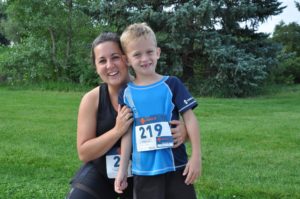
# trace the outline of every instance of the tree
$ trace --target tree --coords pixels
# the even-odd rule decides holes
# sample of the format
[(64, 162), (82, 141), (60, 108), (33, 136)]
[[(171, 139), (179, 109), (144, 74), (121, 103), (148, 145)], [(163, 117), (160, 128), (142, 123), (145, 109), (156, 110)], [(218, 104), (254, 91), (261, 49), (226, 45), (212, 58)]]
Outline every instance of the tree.
[[(215, 91), (224, 88), (224, 93), (241, 96), (247, 93), (245, 86), (238, 83), (235, 78), (239, 79), (242, 74), (234, 72), (240, 67), (255, 66), (252, 70), (244, 69), (245, 72), (249, 71), (248, 79), (244, 79), (249, 87), (247, 89), (254, 90), (267, 78), (266, 71), (277, 61), (270, 58), (264, 61), (264, 57), (272, 55), (275, 60), (275, 55), (269, 52), (275, 48), (268, 42), (264, 42), (268, 35), (254, 32), (258, 29), (259, 24), (265, 21), (269, 16), (280, 14), (285, 7), (280, 7), (281, 3), (276, 0), (256, 1), (206, 0), (199, 0), (193, 1), (187, 0), (147, 1), (143, 0), (133, 1), (129, 0), (115, 1), (110, 1), (102, 0), (100, 6), (100, 10), (102, 22), (115, 29), (120, 33), (125, 27), (131, 23), (145, 21), (153, 28), (157, 35), (158, 39), (158, 44), (162, 49), (161, 72), (175, 74), (179, 75), (186, 82), (190, 82), (194, 86), (193, 82), (199, 78), (205, 79), (213, 82), (215, 86), (212, 90)], [(235, 86), (225, 86), (224, 81), (217, 81), (218, 77), (226, 75), (227, 83), (234, 82)], [(224, 72), (225, 68), (231, 68), (232, 72)], [(259, 74), (259, 77), (251, 77), (250, 79), (251, 74)], [(213, 57), (217, 55), (222, 55), (223, 59)], [(261, 49), (258, 53), (255, 49)], [(257, 72), (249, 72), (253, 70), (257, 70)], [(227, 89), (232, 89), (231, 93)], [(235, 56), (239, 56), (238, 60)]]
[(299, 44), (300, 40), (300, 25), (295, 22), (294, 22), (287, 24), (281, 21), (278, 25), (275, 26), (275, 29), (273, 35), (273, 40), (282, 44), (283, 44), (285, 53), (286, 52), (295, 52), (297, 56), (300, 56), (300, 48)]
[(1, 21), (5, 20), (6, 16), (4, 12), (5, 10), (5, 2), (4, 4), (1, 0), (0, 2), (0, 45), (7, 45), (9, 44), (9, 40), (3, 35), (3, 31), (1, 27)]
[[(88, 45), (99, 31), (114, 31), (121, 33), (125, 27), (134, 22), (147, 22), (157, 34), (158, 44), (162, 49), (158, 70), (163, 74), (178, 75), (193, 90), (199, 93), (213, 94), (218, 93), (222, 96), (244, 96), (256, 92), (261, 85), (267, 81), (269, 75), (278, 63), (277, 56), (278, 46), (268, 40), (268, 34), (256, 32), (260, 23), (264, 22), (271, 16), (279, 14), (284, 8), (278, 0), (239, 0), (235, 1), (229, 0), (155, 0), (151, 1), (145, 0), (67, 0), (63, 1), (57, 0), (8, 0), (5, 12), (7, 18), (4, 23), (5, 36), (15, 43), (15, 57), (8, 58), (9, 66), (16, 71), (24, 69), (22, 77), (35, 77), (32, 71), (42, 79), (75, 81), (76, 82), (88, 79), (89, 70), (86, 70)], [(19, 64), (23, 67), (15, 67)], [(22, 60), (26, 60), (26, 64)]]
[(118, 1), (107, 1), (101, 1), (100, 10), (102, 14), (103, 23), (113, 26), (120, 34), (125, 27), (131, 23), (145, 21), (152, 27), (156, 34), (158, 39), (158, 44), (162, 49), (162, 56), (161, 65), (168, 65), (168, 67), (160, 68), (162, 72), (173, 71), (182, 72), (182, 78), (185, 80), (193, 76), (194, 71), (193, 66), (194, 58), (201, 49), (200, 38), (205, 29), (211, 29), (213, 26), (210, 19), (212, 15), (212, 9), (209, 1), (141, 1), (143, 0), (135, 1), (128, 0)]
[(300, 10), (300, 2), (296, 1), (294, 1), (297, 9), (298, 9), (299, 12)]
[(296, 83), (300, 83), (300, 48), (298, 44), (299, 44), (300, 40), (300, 25), (295, 22), (294, 22), (287, 24), (283, 23), (285, 22), (280, 22), (279, 24), (275, 26), (275, 29), (273, 35), (273, 41), (279, 43), (283, 46), (282, 50), (283, 50), (281, 57), (280, 70), (281, 74), (278, 74), (278, 78), (284, 81), (291, 81)]
[[(56, 0), (47, 0), (43, 1), (35, 0), (11, 0), (7, 2), (7, 7), (5, 11), (7, 15), (7, 19), (3, 24), (6, 36), (15, 43), (14, 48), (16, 50), (15, 57), (8, 59), (8, 63), (12, 68), (17, 63), (25, 66), (17, 68), (15, 73), (19, 72), (30, 79), (44, 79), (56, 81), (59, 80), (64, 80), (77, 82), (81, 81), (81, 76), (85, 73), (88, 63), (88, 44), (96, 34), (90, 17), (84, 14), (81, 10), (81, 6), (85, 3), (78, 0), (68, 0), (64, 1)], [(20, 60), (28, 60), (27, 65)], [(24, 68), (24, 72), (20, 72), (20, 68)], [(32, 71), (35, 71), (33, 76)]]

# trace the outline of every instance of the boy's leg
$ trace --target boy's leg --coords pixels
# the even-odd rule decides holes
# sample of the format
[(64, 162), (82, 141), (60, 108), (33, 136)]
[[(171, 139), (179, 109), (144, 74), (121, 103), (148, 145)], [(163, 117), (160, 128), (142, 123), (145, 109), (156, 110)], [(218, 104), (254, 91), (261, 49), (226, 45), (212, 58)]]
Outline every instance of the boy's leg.
[(195, 199), (197, 198), (195, 190), (193, 185), (187, 185), (184, 183), (186, 176), (182, 176), (183, 170), (178, 170), (180, 171), (171, 172), (167, 173), (166, 178), (166, 199)]
[(161, 175), (151, 176), (134, 176), (134, 180), (133, 184), (134, 190), (133, 188), (134, 199), (165, 199), (165, 174)]

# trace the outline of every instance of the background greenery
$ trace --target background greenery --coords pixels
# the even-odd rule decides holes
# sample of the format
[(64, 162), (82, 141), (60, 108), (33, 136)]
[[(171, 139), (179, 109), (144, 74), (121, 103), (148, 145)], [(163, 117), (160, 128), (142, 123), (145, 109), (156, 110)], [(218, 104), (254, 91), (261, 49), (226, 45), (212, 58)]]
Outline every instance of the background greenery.
[[(300, 88), (298, 84), (300, 80), (300, 28), (298, 23), (285, 24), (280, 22), (272, 35), (257, 32), (259, 26), (269, 18), (278, 15), (285, 9), (278, 0), (253, 1), (235, 0), (165, 0), (161, 1), (129, 0), (108, 1), (104, 0), (43, 0), (0, 0), (0, 160), (0, 198), (63, 198), (69, 189), (68, 182), (80, 165), (76, 151), (76, 125), (77, 109), (84, 91), (98, 84), (99, 80), (91, 66), (90, 57), (90, 44), (99, 33), (105, 31), (114, 31), (120, 34), (129, 23), (146, 21), (156, 33), (162, 52), (158, 71), (164, 74), (179, 76), (198, 99), (199, 103), (196, 113), (201, 124), (203, 157), (203, 177), (195, 184), (199, 198), (268, 198), (300, 198), (299, 192), (300, 188), (299, 151)], [(289, 84), (280, 89), (273, 84)], [(203, 96), (234, 97), (232, 98), (212, 98)], [(300, 7), (299, 1), (294, 1), (299, 11)]]
[[(280, 14), (285, 8), (279, 0), (250, 1), (240, 0), (158, 0), (154, 1), (138, 0), (119, 0), (115, 1), (99, 0), (43, 0), (8, 0), (0, 2), (0, 41), (2, 45), (0, 49), (0, 83), (13, 85), (35, 84), (43, 82), (69, 82), (84, 85), (94, 85), (98, 84), (98, 79), (90, 65), (90, 44), (99, 33), (105, 31), (114, 31), (120, 34), (128, 24), (136, 22), (147, 22), (156, 33), (159, 45), (162, 49), (162, 54), (159, 65), (158, 71), (164, 74), (179, 76), (196, 95), (201, 96), (241, 97), (259, 95), (263, 86), (278, 83), (294, 84), (300, 82), (300, 67), (299, 63), (300, 49), (298, 44), (300, 40), (299, 24), (278, 24), (272, 38), (267, 34), (257, 32), (259, 26), (270, 18)], [(294, 1), (296, 5), (300, 8), (299, 1)]]
[[(299, 168), (300, 162), (300, 127), (299, 123), (300, 117), (300, 86), (290, 86), (280, 89), (276, 88), (270, 91), (271, 94), (260, 96), (256, 98), (235, 99), (197, 98), (199, 105), (195, 112), (200, 122), (203, 157), (203, 174), (201, 178), (195, 185), (199, 199), (242, 198), (250, 199), (287, 198), (300, 198), (300, 172)], [(0, 149), (0, 198), (22, 199), (27, 198), (63, 198), (69, 189), (68, 182), (80, 165), (76, 150), (76, 123), (77, 111), (83, 92), (72, 92), (13, 89), (6, 87), (0, 87)]]

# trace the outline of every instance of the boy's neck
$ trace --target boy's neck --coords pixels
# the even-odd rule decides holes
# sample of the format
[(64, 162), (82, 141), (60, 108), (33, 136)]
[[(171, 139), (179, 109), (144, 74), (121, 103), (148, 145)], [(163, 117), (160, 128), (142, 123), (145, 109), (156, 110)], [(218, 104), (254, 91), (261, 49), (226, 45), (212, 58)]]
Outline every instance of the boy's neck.
[(157, 82), (160, 81), (163, 76), (157, 73), (156, 73), (152, 75), (142, 76), (141, 75), (137, 76), (136, 77), (133, 82), (135, 82), (133, 83), (140, 86), (144, 86), (152, 84)]

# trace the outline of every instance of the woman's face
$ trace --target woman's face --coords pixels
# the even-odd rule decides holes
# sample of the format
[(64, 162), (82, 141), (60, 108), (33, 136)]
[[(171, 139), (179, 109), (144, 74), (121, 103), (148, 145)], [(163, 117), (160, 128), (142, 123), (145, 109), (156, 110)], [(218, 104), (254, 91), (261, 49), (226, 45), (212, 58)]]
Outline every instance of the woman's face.
[(129, 76), (128, 71), (128, 67), (126, 63), (126, 59), (122, 52), (117, 43), (110, 41), (109, 41), (101, 43), (94, 48), (96, 69), (101, 79), (109, 85), (114, 86), (121, 86), (126, 82), (127, 82)]

